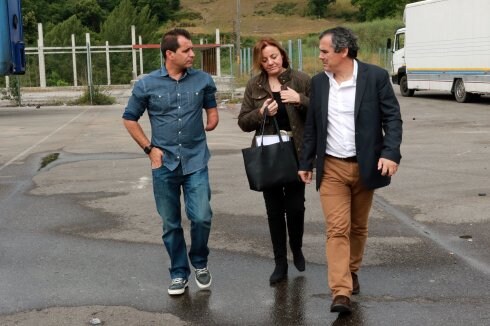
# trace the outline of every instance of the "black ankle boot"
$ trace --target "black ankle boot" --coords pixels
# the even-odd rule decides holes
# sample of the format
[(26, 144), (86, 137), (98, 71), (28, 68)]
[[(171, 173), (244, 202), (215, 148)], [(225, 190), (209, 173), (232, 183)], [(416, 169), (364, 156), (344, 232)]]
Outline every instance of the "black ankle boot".
[(305, 271), (305, 259), (301, 249), (297, 250), (294, 250), (293, 253), (293, 261), (296, 268), (301, 272)]
[(270, 278), (270, 284), (272, 285), (277, 283), (281, 281), (286, 279), (287, 277), (288, 266), (287, 263), (282, 263), (280, 264), (276, 264), (274, 271), (271, 275)]

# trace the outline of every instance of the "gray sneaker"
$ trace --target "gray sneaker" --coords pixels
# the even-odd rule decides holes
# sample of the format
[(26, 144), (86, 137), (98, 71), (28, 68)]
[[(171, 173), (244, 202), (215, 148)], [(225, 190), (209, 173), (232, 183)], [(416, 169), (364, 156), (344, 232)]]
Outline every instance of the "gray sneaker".
[(212, 277), (207, 267), (200, 269), (195, 269), (195, 279), (197, 284), (200, 289), (206, 289), (210, 287), (212, 282)]
[(174, 278), (176, 279), (172, 279), (172, 282), (168, 289), (168, 293), (171, 295), (180, 295), (184, 293), (186, 288), (188, 287), (188, 281), (187, 279), (179, 278)]

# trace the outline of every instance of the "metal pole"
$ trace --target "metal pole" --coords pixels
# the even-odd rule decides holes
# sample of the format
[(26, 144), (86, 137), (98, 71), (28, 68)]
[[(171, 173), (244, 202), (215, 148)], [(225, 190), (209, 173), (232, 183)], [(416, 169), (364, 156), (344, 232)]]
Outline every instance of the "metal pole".
[(43, 31), (42, 27), (42, 23), (38, 23), (38, 51), (39, 69), (40, 83), (40, 87), (46, 87), (46, 76), (45, 67), (44, 48)]
[(247, 74), (251, 75), (251, 48), (247, 48)]
[(288, 40), (288, 54), (290, 61), (291, 68), (293, 68), (293, 59), (292, 44), (292, 40)]
[[(221, 77), (221, 53), (219, 45), (216, 49), (216, 75), (219, 77)], [(216, 44), (220, 45), (220, 33), (219, 29), (216, 29)]]
[(90, 103), (93, 104), (92, 84), (92, 70), (90, 46), (90, 34), (86, 32), (86, 37), (87, 57), (87, 76), (88, 86), (90, 98)]
[(71, 34), (72, 49), (72, 53), (73, 71), (73, 84), (74, 86), (78, 86), (77, 80), (77, 76), (76, 57), (76, 48), (75, 35), (73, 34)]
[(229, 51), (229, 55), (230, 69), (230, 76), (233, 76), (233, 61), (232, 48), (230, 47), (228, 47)]
[(107, 85), (111, 85), (111, 78), (110, 61), (110, 56), (109, 43), (110, 42), (106, 41), (106, 57), (107, 75)]
[(300, 39), (297, 40), (298, 48), (298, 70), (301, 71), (303, 70), (303, 57), (302, 44), (302, 40)]
[(242, 75), (245, 71), (246, 70), (245, 65), (246, 62), (245, 49), (240, 49), (240, 58), (244, 60), (240, 60), (240, 75)]
[(136, 43), (136, 38), (135, 27), (133, 24), (131, 27), (131, 32), (132, 42), (131, 40), (132, 48), (132, 60), (133, 66), (132, 75), (133, 73), (132, 79), (135, 80), (136, 80), (137, 76), (137, 67), (136, 50), (134, 47), (134, 46)]
[[(140, 59), (139, 57), (140, 61), (140, 74), (143, 74), (144, 73), (143, 64), (143, 48), (141, 48), (139, 49)], [(139, 45), (142, 45), (142, 38), (143, 37), (139, 36)]]
[[(241, 67), (241, 53), (240, 42), (241, 44), (240, 37), (240, 0), (237, 0), (236, 5), (236, 20), (235, 24), (236, 40), (235, 49), (237, 58), (236, 59), (237, 64)], [(242, 68), (240, 68), (240, 74), (243, 72)]]
[(16, 81), (17, 85), (17, 92), (18, 98), (17, 96), (18, 106), (21, 107), (21, 93), (20, 80), (18, 74), (16, 77), (17, 83)]

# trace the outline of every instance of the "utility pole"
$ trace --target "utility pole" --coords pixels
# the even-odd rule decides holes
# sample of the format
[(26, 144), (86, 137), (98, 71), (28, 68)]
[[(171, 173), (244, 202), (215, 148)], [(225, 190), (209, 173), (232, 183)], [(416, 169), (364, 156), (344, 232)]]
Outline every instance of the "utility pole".
[(236, 43), (235, 47), (236, 51), (236, 60), (238, 67), (237, 72), (238, 76), (240, 74), (240, 70), (239, 68), (241, 63), (241, 59), (240, 55), (241, 51), (240, 44), (241, 43), (240, 38), (240, 0), (237, 0), (236, 5), (236, 19), (235, 23)]

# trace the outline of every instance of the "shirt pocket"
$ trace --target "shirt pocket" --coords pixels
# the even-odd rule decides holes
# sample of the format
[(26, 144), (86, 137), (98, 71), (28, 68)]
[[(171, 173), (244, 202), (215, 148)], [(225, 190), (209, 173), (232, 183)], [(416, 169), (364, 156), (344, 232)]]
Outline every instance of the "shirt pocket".
[(171, 106), (170, 103), (170, 93), (156, 93), (158, 94), (153, 94), (150, 98), (150, 107), (153, 112), (158, 114), (159, 113), (164, 113), (169, 111)]
[(187, 103), (189, 103), (190, 107), (193, 108), (197, 107), (202, 108), (203, 108), (204, 91), (202, 90), (198, 90), (194, 91), (190, 91), (185, 94), (185, 95), (187, 99)]

